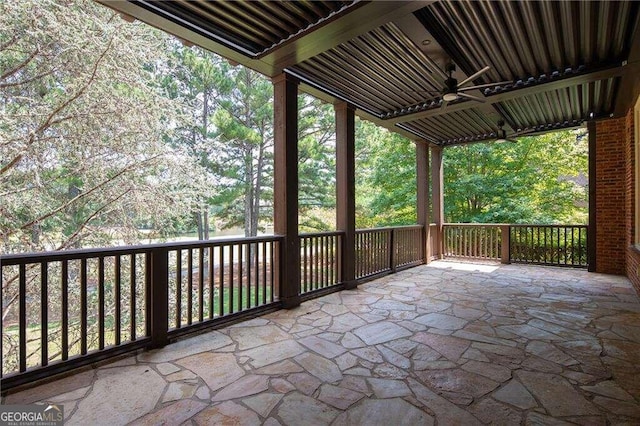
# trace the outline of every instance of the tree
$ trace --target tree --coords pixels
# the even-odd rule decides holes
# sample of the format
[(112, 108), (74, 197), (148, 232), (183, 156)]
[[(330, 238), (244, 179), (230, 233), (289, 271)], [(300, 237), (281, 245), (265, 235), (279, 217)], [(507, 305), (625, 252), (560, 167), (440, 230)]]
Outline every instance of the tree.
[(217, 102), (218, 107), (212, 118), (215, 128), (212, 149), (209, 153), (216, 178), (216, 195), (210, 200), (217, 209), (216, 213), (225, 228), (240, 226), (244, 228), (245, 236), (255, 236), (258, 232), (260, 221), (270, 217), (270, 210), (264, 207), (271, 204), (272, 193), (269, 189), (272, 183), (273, 161), (273, 88), (271, 82), (255, 72), (243, 67), (230, 69), (226, 75), (231, 89), (225, 93), (221, 92)]
[(212, 159), (216, 157), (216, 153), (212, 151), (212, 146), (215, 142), (214, 127), (212, 123), (212, 117), (216, 110), (220, 94), (228, 93), (231, 89), (232, 81), (225, 77), (230, 68), (228, 64), (218, 56), (199, 48), (184, 46), (176, 40), (170, 43), (169, 59), (159, 76), (159, 84), (171, 99), (175, 100), (181, 120), (177, 123), (175, 132), (167, 141), (170, 145), (184, 149), (200, 164), (203, 178), (209, 183), (196, 197), (190, 207), (192, 219), (197, 228), (199, 240), (209, 239), (209, 214), (211, 198), (214, 194), (216, 162)]
[(444, 182), (445, 220), (451, 222), (508, 223), (586, 223), (586, 208), (587, 144), (582, 136), (583, 130), (550, 133), (534, 137), (522, 137), (515, 143), (482, 143), (444, 148)]
[[(239, 227), (243, 229), (245, 236), (256, 236), (260, 226), (272, 221), (273, 137), (273, 87), (270, 81), (257, 73), (241, 66), (233, 67), (225, 60), (214, 54), (197, 47), (186, 47), (173, 42), (170, 62), (161, 78), (161, 84), (173, 98), (181, 101), (181, 115), (187, 119), (181, 122), (171, 142), (175, 146), (184, 146), (206, 169), (211, 190), (209, 194), (203, 194), (194, 212), (196, 218), (210, 210), (223, 229)], [(307, 95), (299, 95), (299, 158), (301, 226), (325, 230), (330, 225), (308, 213), (316, 208), (331, 208), (336, 202), (330, 189), (334, 182), (334, 139), (333, 108)], [(199, 231), (199, 238), (206, 238), (203, 232)]]
[(298, 122), (298, 162), (299, 184), (299, 223), (301, 230), (322, 231), (335, 229), (335, 112), (332, 105), (324, 103), (310, 95), (300, 94), (298, 100), (299, 117)]
[[(174, 101), (168, 99), (155, 83), (158, 66), (163, 63), (168, 36), (140, 24), (130, 24), (108, 9), (93, 2), (44, 0), (37, 2), (0, 1), (0, 169), (0, 252), (5, 253), (86, 247), (138, 242), (142, 237), (137, 228), (143, 223), (170, 235), (173, 226), (180, 221), (205, 182), (200, 179), (199, 167), (182, 149), (164, 144), (165, 138), (180, 119)], [(2, 268), (2, 322), (7, 326), (16, 320), (15, 308), (18, 291), (16, 269)], [(69, 342), (72, 347), (82, 332), (88, 332), (92, 344), (97, 338), (97, 309), (88, 311), (89, 330), (80, 330), (79, 305), (69, 304)], [(28, 319), (38, 318), (40, 284), (36, 268), (28, 267), (26, 278)], [(17, 335), (4, 329), (2, 339), (4, 360), (15, 360)], [(49, 303), (58, 304), (60, 295), (52, 281), (61, 277), (60, 265), (51, 265)], [(78, 265), (70, 261), (67, 271), (70, 284), (80, 273)], [(78, 300), (80, 288), (69, 284), (69, 300)], [(61, 327), (52, 325), (48, 330), (51, 343)], [(106, 302), (105, 315), (113, 315), (114, 304)]]
[(356, 198), (357, 210), (356, 223), (359, 228), (366, 227), (416, 224), (416, 186), (415, 147), (413, 142), (399, 135), (388, 131), (364, 120), (358, 120), (356, 128)]
[(181, 151), (167, 148), (162, 142), (166, 129), (175, 120), (169, 101), (152, 86), (155, 63), (161, 58), (165, 37), (149, 28), (125, 22), (112, 12), (97, 4), (46, 0), (41, 2), (3, 2), (0, 20), (0, 104), (0, 184), (2, 188), (0, 208), (0, 224), (3, 252), (50, 249), (85, 246), (110, 244), (114, 236), (109, 231), (118, 228), (117, 238), (130, 241), (136, 238), (137, 218), (152, 218), (158, 224), (167, 225), (192, 195), (193, 185), (175, 184), (184, 177), (193, 177), (194, 166)]

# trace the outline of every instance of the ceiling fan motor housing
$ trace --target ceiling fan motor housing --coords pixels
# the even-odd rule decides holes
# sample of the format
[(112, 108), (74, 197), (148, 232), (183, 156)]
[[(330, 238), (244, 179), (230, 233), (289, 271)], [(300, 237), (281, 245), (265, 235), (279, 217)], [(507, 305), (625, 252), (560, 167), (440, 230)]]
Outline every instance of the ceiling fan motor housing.
[(454, 101), (458, 99), (457, 93), (458, 89), (457, 84), (458, 86), (458, 81), (452, 75), (456, 68), (454, 63), (448, 63), (446, 66), (446, 70), (449, 74), (449, 77), (445, 81), (446, 86), (443, 91), (442, 94), (443, 101), (448, 102)]

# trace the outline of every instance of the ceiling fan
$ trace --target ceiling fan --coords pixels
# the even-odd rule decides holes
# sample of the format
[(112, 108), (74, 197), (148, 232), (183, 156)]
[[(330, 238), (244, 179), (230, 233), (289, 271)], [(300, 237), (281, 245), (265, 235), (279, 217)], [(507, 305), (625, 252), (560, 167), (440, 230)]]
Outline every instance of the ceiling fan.
[(440, 94), (442, 98), (442, 107), (444, 107), (447, 103), (455, 101), (461, 98), (464, 98), (483, 103), (486, 101), (482, 98), (464, 92), (474, 90), (501, 85), (510, 84), (513, 82), (509, 81), (505, 81), (494, 83), (466, 86), (465, 85), (471, 82), (491, 69), (491, 66), (486, 66), (480, 70), (458, 83), (457, 79), (453, 77), (453, 72), (457, 69), (454, 63), (448, 63), (445, 68), (445, 69), (449, 76), (444, 80), (444, 88), (440, 91), (417, 91), (422, 92)]
[[(507, 137), (507, 132), (502, 128), (505, 124), (504, 120), (500, 119), (497, 123), (498, 127), (498, 131), (496, 133), (497, 138), (496, 136), (495, 142), (506, 142), (517, 143), (517, 140)], [(516, 132), (515, 136), (519, 135)]]

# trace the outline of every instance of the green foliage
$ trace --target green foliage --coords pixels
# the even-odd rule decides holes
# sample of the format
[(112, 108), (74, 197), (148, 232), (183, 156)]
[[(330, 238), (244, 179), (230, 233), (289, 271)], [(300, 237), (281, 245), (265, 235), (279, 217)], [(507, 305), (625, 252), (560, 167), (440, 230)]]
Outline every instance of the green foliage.
[(334, 213), (335, 205), (335, 119), (333, 106), (308, 95), (302, 94), (298, 98), (298, 163), (299, 185), (299, 226), (302, 231), (322, 231), (335, 229), (335, 217)]
[(587, 147), (585, 138), (580, 136), (584, 130), (556, 132), (534, 137), (523, 137), (516, 143), (484, 143), (444, 148), (444, 179), (445, 221), (450, 222), (506, 223), (538, 223), (542, 224), (557, 223), (586, 223), (587, 214), (586, 203), (588, 192), (586, 187), (587, 163)]
[(399, 135), (388, 131), (366, 121), (358, 120), (356, 128), (356, 227), (364, 228), (383, 226), (416, 224), (416, 189), (415, 146), (411, 141)]
[[(273, 86), (268, 79), (199, 48), (183, 46), (178, 40), (144, 25), (125, 22), (108, 9), (89, 1), (45, 0), (36, 3), (0, 1), (0, 104), (0, 238), (3, 252), (102, 245), (137, 242), (142, 236), (137, 232), (140, 227), (157, 230), (156, 236), (173, 236), (177, 231), (198, 227), (202, 238), (210, 215), (218, 228), (243, 227), (246, 235), (255, 235), (273, 217)], [(580, 184), (586, 175), (586, 141), (576, 139), (577, 132), (561, 132), (533, 138), (523, 138), (516, 144), (482, 144), (445, 148), (445, 220), (456, 222), (586, 222), (586, 187)], [(415, 151), (413, 142), (364, 121), (356, 121), (356, 181), (357, 227), (415, 224)], [(333, 107), (307, 95), (299, 95), (299, 182), (300, 230), (333, 230), (335, 219), (335, 132)]]

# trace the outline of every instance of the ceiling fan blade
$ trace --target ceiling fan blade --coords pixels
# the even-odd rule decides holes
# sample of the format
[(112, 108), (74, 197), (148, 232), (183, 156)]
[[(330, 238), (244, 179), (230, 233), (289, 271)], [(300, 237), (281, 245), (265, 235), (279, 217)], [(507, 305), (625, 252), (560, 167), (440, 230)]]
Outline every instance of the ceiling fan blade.
[(478, 85), (463, 87), (465, 88), (458, 88), (458, 92), (463, 91), (479, 89), (489, 87), (500, 86), (514, 83), (511, 81), (503, 81), (501, 82), (491, 83)]
[(481, 75), (485, 73), (490, 70), (490, 66), (487, 66), (482, 69), (467, 78), (458, 84), (458, 87), (464, 86), (468, 82), (472, 81)]
[(443, 99), (442, 98), (442, 103), (440, 107), (441, 109), (445, 109), (448, 103), (448, 101), (447, 101)]
[(486, 101), (485, 99), (472, 95), (471, 95), (458, 91), (457, 95), (460, 97), (466, 98), (469, 99), (483, 103), (487, 102)]
[(420, 94), (424, 93), (435, 94), (439, 94), (442, 92), (439, 90), (404, 90), (401, 92), (411, 94)]

